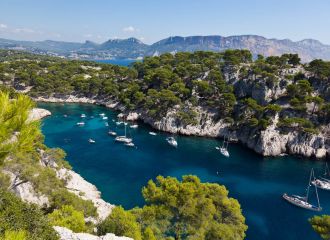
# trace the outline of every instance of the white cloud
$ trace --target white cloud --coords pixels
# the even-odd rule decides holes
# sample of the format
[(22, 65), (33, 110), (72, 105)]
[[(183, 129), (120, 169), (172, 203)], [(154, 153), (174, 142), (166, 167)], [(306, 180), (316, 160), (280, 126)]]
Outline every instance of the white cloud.
[(139, 30), (137, 29), (132, 26), (129, 26), (124, 28), (123, 27), (122, 31), (127, 32), (135, 32)]
[(6, 24), (0, 23), (0, 29), (6, 29), (8, 26)]

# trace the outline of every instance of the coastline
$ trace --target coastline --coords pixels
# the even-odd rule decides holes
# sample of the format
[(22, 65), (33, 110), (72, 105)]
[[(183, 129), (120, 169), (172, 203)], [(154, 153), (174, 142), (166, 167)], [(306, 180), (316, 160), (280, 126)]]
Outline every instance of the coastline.
[(286, 134), (281, 134), (275, 127), (278, 120), (278, 116), (275, 117), (273, 124), (269, 126), (266, 130), (261, 131), (259, 136), (255, 129), (244, 126), (238, 129), (230, 130), (229, 125), (222, 120), (218, 121), (212, 121), (213, 113), (198, 107), (198, 122), (203, 122), (203, 124), (195, 125), (177, 125), (176, 108), (168, 112), (167, 115), (160, 120), (155, 121), (141, 111), (128, 111), (120, 103), (110, 100), (94, 98), (80, 97), (70, 95), (65, 97), (52, 97), (46, 98), (42, 97), (34, 98), (35, 102), (60, 103), (74, 103), (93, 104), (103, 106), (120, 112), (118, 116), (126, 116), (128, 121), (135, 121), (140, 120), (149, 125), (155, 129), (166, 132), (190, 136), (194, 136), (218, 138), (227, 138), (234, 142), (238, 142), (251, 149), (257, 153), (265, 157), (274, 157), (286, 155), (295, 155), (308, 158), (321, 159), (328, 159), (330, 156), (330, 140), (321, 134), (309, 134), (298, 132), (290, 132)]

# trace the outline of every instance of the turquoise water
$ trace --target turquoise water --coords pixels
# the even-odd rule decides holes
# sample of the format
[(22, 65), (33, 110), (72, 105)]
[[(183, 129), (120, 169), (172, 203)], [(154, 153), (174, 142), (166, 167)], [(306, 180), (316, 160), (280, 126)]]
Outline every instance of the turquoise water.
[[(157, 136), (152, 136), (147, 133), (151, 130), (148, 126), (139, 123), (139, 129), (130, 129), (129, 133), (134, 139), (137, 149), (132, 149), (115, 142), (113, 138), (107, 134), (109, 128), (123, 134), (123, 127), (116, 127), (112, 120), (116, 118), (117, 113), (99, 106), (71, 104), (39, 104), (44, 108), (49, 109), (53, 115), (44, 120), (42, 128), (47, 146), (63, 148), (67, 153), (67, 159), (76, 171), (89, 181), (97, 186), (102, 193), (103, 198), (109, 202), (129, 208), (143, 205), (143, 200), (141, 194), (141, 187), (145, 185), (149, 179), (154, 178), (159, 175), (180, 177), (185, 174), (194, 174), (200, 177), (203, 181), (216, 182), (224, 185), (228, 188), (230, 196), (238, 199), (241, 204), (249, 228), (247, 232), (247, 239), (252, 240), (267, 239), (274, 240), (319, 239), (310, 226), (307, 220), (316, 213), (301, 209), (287, 203), (281, 197), (284, 192), (296, 194), (303, 194), (307, 185), (310, 169), (314, 167), (317, 175), (323, 173), (324, 163), (315, 161), (306, 160), (295, 157), (271, 158), (263, 158), (246, 148), (238, 144), (230, 144), (229, 149), (231, 155), (229, 159), (224, 157), (214, 148), (222, 142), (216, 139), (180, 136), (176, 137), (180, 146), (176, 149), (167, 144), (165, 139), (168, 134), (159, 132)], [(330, 192), (318, 191), (323, 209), (322, 214), (330, 214)], [(85, 127), (75, 126), (83, 112), (87, 115)], [(103, 111), (109, 118), (109, 127), (105, 127), (105, 121), (98, 116)], [(96, 144), (88, 144), (88, 138), (96, 139)], [(66, 113), (68, 117), (62, 117)]]
[(122, 66), (127, 66), (131, 64), (132, 63), (136, 62), (138, 60), (128, 59), (113, 59), (109, 60), (94, 60), (97, 62), (101, 63), (112, 64)]

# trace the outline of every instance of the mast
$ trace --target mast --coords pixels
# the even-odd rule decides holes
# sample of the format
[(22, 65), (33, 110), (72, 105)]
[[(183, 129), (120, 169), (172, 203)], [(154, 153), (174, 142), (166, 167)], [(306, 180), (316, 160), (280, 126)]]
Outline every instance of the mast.
[[(314, 184), (316, 195), (318, 204), (318, 208), (320, 208), (320, 203), (318, 193), (316, 184)], [(315, 179), (314, 170), (312, 169), (313, 177), (315, 182)]]
[(313, 167), (310, 174), (310, 179), (309, 180), (306, 194), (305, 201), (308, 202), (309, 192), (310, 185), (312, 177), (313, 171)]
[(330, 178), (330, 173), (329, 168), (327, 162), (325, 168), (325, 173), (323, 174), (327, 177), (328, 175)]

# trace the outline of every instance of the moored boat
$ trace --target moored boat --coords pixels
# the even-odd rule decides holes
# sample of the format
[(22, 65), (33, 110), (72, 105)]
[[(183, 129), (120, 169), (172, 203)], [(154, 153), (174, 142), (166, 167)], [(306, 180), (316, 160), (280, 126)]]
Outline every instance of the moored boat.
[(310, 177), (308, 184), (306, 195), (304, 197), (296, 195), (289, 195), (286, 193), (283, 194), (283, 198), (290, 203), (294, 205), (308, 210), (317, 211), (322, 211), (322, 207), (320, 205), (317, 189), (317, 188), (314, 184), (315, 188), (315, 192), (317, 200), (318, 205), (317, 206), (312, 204), (309, 202), (308, 201), (311, 183), (313, 178), (314, 182), (315, 180), (314, 170), (312, 168), (311, 172)]
[(86, 125), (85, 124), (84, 122), (79, 122), (75, 125), (82, 126)]
[(170, 137), (166, 138), (166, 140), (171, 146), (176, 147), (178, 146), (178, 144), (174, 137)]

